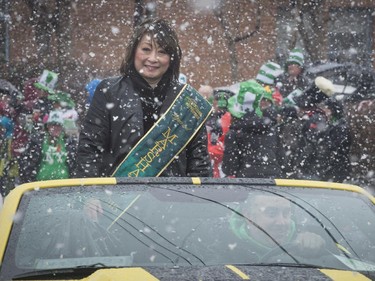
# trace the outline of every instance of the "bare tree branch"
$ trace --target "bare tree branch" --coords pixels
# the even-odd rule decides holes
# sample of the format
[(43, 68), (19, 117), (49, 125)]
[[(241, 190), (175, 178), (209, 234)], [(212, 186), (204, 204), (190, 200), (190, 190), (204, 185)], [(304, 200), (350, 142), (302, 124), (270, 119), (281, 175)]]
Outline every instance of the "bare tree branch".
[(316, 62), (322, 60), (324, 52), (322, 52), (321, 47), (324, 46), (325, 31), (323, 30), (323, 26), (325, 26), (324, 19), (324, 11), (320, 8), (325, 6), (325, 0), (304, 0), (302, 1), (298, 1), (296, 6), (298, 10), (298, 16), (297, 21), (298, 25), (298, 31), (304, 43), (306, 51), (309, 55), (312, 62)]
[(238, 61), (237, 56), (236, 43), (246, 40), (254, 36), (260, 29), (261, 11), (259, 2), (257, 5), (256, 16), (256, 20), (254, 30), (238, 35), (238, 29), (231, 28), (231, 24), (233, 24), (227, 16), (227, 10), (225, 4), (228, 2), (224, 1), (219, 5), (219, 7), (213, 10), (214, 15), (218, 20), (224, 32), (223, 35), (227, 42), (229, 52), (231, 69), (231, 77), (233, 81), (238, 81)]
[(145, 10), (143, 0), (135, 0), (135, 9), (134, 13), (133, 26), (134, 28), (138, 26), (142, 21), (143, 20), (144, 10)]
[(234, 42), (239, 42), (247, 39), (253, 36), (254, 36), (255, 33), (259, 32), (260, 28), (261, 12), (260, 5), (257, 6), (256, 18), (256, 22), (254, 30), (245, 34), (241, 36), (238, 36), (234, 38)]

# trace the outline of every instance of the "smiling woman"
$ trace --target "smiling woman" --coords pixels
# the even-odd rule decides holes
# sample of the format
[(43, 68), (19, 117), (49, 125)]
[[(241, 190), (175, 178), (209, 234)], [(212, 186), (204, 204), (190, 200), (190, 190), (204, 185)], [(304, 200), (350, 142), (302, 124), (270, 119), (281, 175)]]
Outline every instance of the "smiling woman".
[[(127, 47), (125, 56), (120, 69), (121, 76), (113, 78), (104, 79), (97, 87), (91, 104), (83, 124), (78, 147), (78, 164), (77, 177), (97, 177), (114, 175), (119, 176), (211, 176), (211, 171), (207, 148), (207, 137), (204, 122), (210, 113), (211, 107), (191, 86), (178, 82), (181, 56), (181, 51), (176, 33), (167, 21), (160, 19), (151, 19), (144, 22), (137, 28)], [(160, 143), (169, 144), (163, 146), (163, 154), (156, 147), (160, 148)], [(150, 154), (155, 161), (145, 163), (145, 159), (150, 159)], [(128, 167), (126, 173), (120, 166)]]
[(152, 88), (155, 88), (165, 72), (167, 71), (170, 63), (170, 55), (162, 48), (152, 39), (151, 35), (144, 35), (136, 49), (135, 60), (134, 62), (135, 68), (145, 80), (149, 83)]

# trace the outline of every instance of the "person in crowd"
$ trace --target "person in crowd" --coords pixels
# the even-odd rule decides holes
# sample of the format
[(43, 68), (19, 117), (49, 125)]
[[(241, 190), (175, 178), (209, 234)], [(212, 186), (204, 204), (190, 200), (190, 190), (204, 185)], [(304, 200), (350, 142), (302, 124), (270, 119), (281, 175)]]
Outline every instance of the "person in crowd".
[(225, 174), (230, 177), (263, 178), (269, 177), (274, 178), (281, 176), (281, 169), (278, 160), (276, 148), (277, 148), (277, 136), (275, 130), (275, 126), (277, 123), (277, 112), (274, 106), (274, 100), (271, 93), (266, 91), (263, 86), (253, 80), (241, 82), (238, 95), (231, 97), (228, 101), (228, 109), (232, 116), (232, 122), (228, 134), (226, 135), (222, 169)]
[(213, 104), (214, 100), (214, 96), (213, 95), (214, 89), (209, 85), (201, 85), (198, 90), (199, 93), (211, 104)]
[[(1, 154), (2, 160), (1, 168), (2, 180), (1, 184), (2, 192), (7, 193), (18, 183), (18, 178), (19, 174), (17, 161), (16, 159), (18, 155), (16, 141), (17, 127), (20, 111), (22, 109), (23, 97), (22, 92), (18, 90), (15, 86), (8, 81), (0, 78), (0, 116), (2, 125), (0, 125), (6, 132), (6, 137), (2, 133), (1, 146)], [(25, 144), (28, 140), (23, 140)]]
[(18, 108), (16, 117), (14, 121), (15, 125), (13, 141), (13, 148), (16, 157), (20, 157), (23, 152), (24, 152), (29, 141), (31, 132), (35, 129), (39, 129), (41, 121), (40, 118), (40, 111), (38, 99), (38, 95), (42, 93), (33, 85), (38, 81), (38, 78), (32, 78), (25, 81), (23, 91), (23, 100), (22, 105)]
[(8, 194), (10, 190), (14, 188), (18, 180), (19, 172), (18, 164), (12, 152), (12, 140), (14, 125), (11, 119), (5, 116), (0, 116), (0, 178), (0, 194), (4, 197)]
[(325, 113), (326, 119), (327, 119), (326, 126), (322, 133), (322, 141), (324, 145), (321, 151), (321, 179), (326, 181), (343, 182), (350, 180), (351, 171), (350, 152), (352, 141), (349, 125), (344, 117), (344, 113), (343, 104), (332, 97), (319, 104), (319, 106)]
[(17, 114), (14, 120), (14, 131), (12, 141), (12, 150), (14, 157), (18, 158), (22, 156), (22, 154), (26, 149), (26, 147), (29, 142), (33, 126), (32, 116), (32, 112), (28, 110), (24, 107), (21, 107), (17, 110)]
[[(178, 82), (181, 57), (181, 51), (177, 35), (169, 23), (163, 19), (148, 19), (138, 26), (127, 48), (126, 54), (121, 66), (119, 77), (104, 79), (97, 87), (91, 104), (85, 117), (79, 140), (76, 177), (98, 177), (115, 175), (126, 176), (211, 176), (212, 172), (207, 147), (207, 133), (203, 122), (198, 122), (190, 127), (183, 123), (209, 117), (211, 107), (192, 87), (188, 86), (189, 94), (184, 90), (186, 86)], [(155, 140), (161, 137), (167, 138), (166, 147), (155, 150)], [(178, 113), (168, 110), (181, 103), (181, 97), (185, 100)], [(194, 114), (190, 120), (182, 120), (179, 113)], [(169, 135), (171, 128), (176, 128), (175, 134)], [(181, 134), (186, 131), (188, 138), (184, 138)], [(188, 94), (192, 96), (182, 97)]]
[(285, 70), (283, 74), (276, 78), (276, 84), (283, 98), (287, 98), (290, 95), (294, 95), (299, 93), (305, 90), (310, 83), (306, 76), (304, 74), (304, 63), (305, 65), (303, 50), (299, 48), (295, 48), (290, 51), (289, 56), (285, 64)]
[(279, 102), (279, 118), (276, 130), (279, 138), (278, 145), (279, 160), (282, 170), (283, 177), (290, 178), (298, 178), (299, 173), (300, 157), (301, 134), (302, 126), (302, 121), (299, 116), (299, 110), (295, 100), (299, 98), (311, 83), (304, 75), (304, 63), (305, 65), (303, 50), (299, 48), (294, 48), (290, 53), (286, 61), (285, 66), (284, 73), (279, 76), (275, 79), (275, 85), (276, 91), (281, 97), (281, 105)]
[(283, 172), (283, 176), (289, 178), (319, 178), (313, 170), (308, 170), (312, 167), (316, 166), (316, 161), (319, 161), (316, 155), (319, 151), (316, 141), (321, 142), (321, 131), (325, 128), (326, 118), (324, 111), (319, 108), (318, 104), (322, 102), (334, 94), (334, 88), (332, 82), (323, 77), (319, 76), (313, 82), (309, 84), (305, 90), (292, 97), (292, 94), (283, 99), (283, 105), (279, 110), (279, 114), (280, 118), (277, 127), (277, 134), (279, 137), (278, 147), (279, 159)]
[[(56, 110), (64, 112), (64, 132), (65, 138), (69, 137), (73, 138), (72, 142), (77, 142), (78, 128), (76, 124), (78, 117), (78, 113), (75, 109), (75, 104), (70, 94), (57, 90), (56, 86), (58, 82), (58, 74), (48, 70), (44, 70), (40, 77), (27, 80), (24, 84), (24, 97), (22, 105), (18, 109), (18, 113), (15, 124), (16, 124), (13, 146), (14, 155), (23, 166), (25, 165), (25, 159), (29, 158), (29, 148), (33, 143), (32, 137), (35, 140), (38, 136), (41, 140), (45, 134), (45, 125), (49, 116), (49, 112)], [(22, 183), (28, 181), (28, 174), (23, 175), (24, 170), (21, 170)]]
[(213, 177), (217, 178), (222, 176), (221, 164), (222, 162), (222, 157), (224, 146), (224, 139), (222, 136), (219, 141), (218, 135), (214, 131), (214, 137), (212, 143), (212, 132), (213, 128), (220, 128), (220, 120), (218, 120), (217, 109), (217, 104), (214, 97), (214, 89), (209, 85), (201, 85), (198, 91), (213, 107), (214, 109), (206, 123), (207, 134), (208, 140), (208, 150), (210, 157), (212, 167), (213, 171)]
[(55, 95), (55, 89), (58, 79), (58, 74), (45, 69), (40, 77), (28, 79), (24, 83), (22, 103), (17, 109), (17, 115), (15, 118), (15, 125), (13, 146), (16, 157), (21, 157), (21, 155), (25, 150), (30, 139), (30, 135), (37, 133), (42, 134), (44, 129), (43, 122), (43, 118), (48, 115), (48, 113), (52, 108), (50, 100), (48, 100), (48, 95)]
[(6, 80), (2, 79), (0, 79), (0, 116), (5, 116), (13, 120), (16, 117), (18, 104), (21, 97), (21, 93), (15, 88), (15, 86)]
[(345, 98), (345, 101), (349, 103), (354, 103), (359, 102), (365, 100), (373, 100), (375, 91), (375, 78), (372, 67), (370, 68), (365, 68), (361, 69), (360, 75), (358, 77), (355, 82), (356, 86), (355, 90), (349, 95)]
[(23, 107), (26, 108), (31, 111), (33, 109), (37, 106), (38, 102), (39, 96), (47, 96), (47, 93), (49, 93), (41, 92), (33, 85), (39, 81), (39, 77), (35, 77), (27, 80), (23, 83), (23, 93), (22, 91), (23, 97)]
[(222, 162), (224, 153), (225, 143), (225, 137), (229, 129), (231, 122), (231, 114), (227, 111), (228, 101), (229, 98), (235, 94), (228, 90), (223, 90), (219, 89), (213, 91), (213, 106), (214, 110), (209, 119), (207, 120), (206, 125), (208, 137), (208, 149), (213, 169), (213, 177), (219, 178), (225, 176), (222, 171)]
[(276, 78), (280, 76), (283, 72), (280, 65), (271, 61), (267, 61), (269, 62), (264, 63), (260, 68), (255, 79), (256, 81), (264, 87), (267, 92), (271, 93), (274, 100), (275, 106), (280, 107), (282, 103), (283, 98), (279, 90), (276, 86), (275, 81)]
[(88, 109), (89, 108), (91, 103), (96, 89), (102, 80), (103, 79), (94, 78), (86, 84), (85, 88), (85, 92), (87, 95), (85, 104), (84, 109), (80, 116), (81, 116), (78, 121), (80, 121), (76, 123), (79, 123), (79, 127), (81, 126), (81, 122), (80, 122), (87, 113)]
[(268, 253), (273, 249), (287, 245), (294, 245), (302, 256), (309, 257), (313, 257), (324, 250), (325, 242), (321, 236), (315, 233), (299, 228), (293, 220), (292, 215), (293, 210), (291, 202), (283, 197), (268, 193), (261, 193), (253, 194), (244, 202), (239, 211), (243, 216), (234, 215), (230, 220), (230, 228), (238, 239), (239, 243), (237, 246), (242, 251), (249, 251), (249, 257), (259, 261)]
[[(63, 112), (64, 129), (65, 133), (68, 137), (78, 137), (79, 130), (78, 129), (77, 123), (79, 120), (79, 116), (77, 111), (75, 108), (75, 103), (72, 98), (70, 94), (62, 91), (57, 91), (53, 94), (48, 95), (48, 99), (51, 104), (52, 110), (58, 110)], [(44, 118), (48, 118), (47, 114)]]
[(275, 129), (276, 133), (278, 137), (277, 148), (278, 157), (280, 166), (282, 170), (282, 177), (294, 179), (299, 178), (300, 173), (299, 168), (301, 164), (300, 160), (302, 140), (302, 130), (303, 120), (298, 114), (297, 108), (288, 106), (286, 107), (281, 107), (278, 112), (278, 123)]
[(23, 102), (25, 107), (30, 110), (33, 114), (32, 118), (34, 122), (43, 123), (42, 120), (44, 116), (48, 114), (48, 112), (53, 109), (51, 103), (48, 99), (49, 96), (55, 94), (55, 90), (58, 80), (58, 74), (54, 72), (48, 70), (44, 70), (40, 77), (36, 78), (32, 78), (26, 81), (24, 87), (24, 100)]
[[(329, 99), (334, 94), (334, 87), (332, 81), (320, 76), (315, 78), (314, 83), (309, 86), (300, 96), (295, 99), (296, 105), (298, 109), (298, 127), (293, 127), (298, 134), (293, 136), (297, 138), (295, 141), (295, 146), (292, 150), (293, 153), (288, 152), (284, 149), (279, 150), (285, 152), (282, 158), (283, 163), (289, 162), (293, 162), (294, 177), (305, 179), (322, 180), (327, 168), (325, 164), (330, 156), (329, 148), (332, 141), (327, 133), (328, 119), (325, 111), (319, 105)], [(284, 144), (286, 143), (286, 139), (291, 137), (284, 133), (282, 136)]]
[(181, 73), (180, 72), (178, 79), (181, 84), (184, 84), (188, 83), (187, 76), (185, 74)]
[(97, 86), (99, 85), (102, 80), (103, 79), (94, 78), (96, 79), (93, 79), (89, 82), (86, 84), (85, 89), (88, 95), (87, 94), (86, 104), (89, 105), (91, 104), (94, 94), (95, 91)]
[(26, 182), (70, 178), (75, 168), (75, 163), (77, 143), (77, 139), (71, 138), (67, 138), (64, 132), (63, 116), (63, 112), (55, 110), (48, 113), (48, 118), (44, 126), (45, 129), (42, 135), (35, 132), (31, 135), (30, 140), (26, 150), (19, 159), (21, 174), (23, 175), (21, 178), (22, 183)]

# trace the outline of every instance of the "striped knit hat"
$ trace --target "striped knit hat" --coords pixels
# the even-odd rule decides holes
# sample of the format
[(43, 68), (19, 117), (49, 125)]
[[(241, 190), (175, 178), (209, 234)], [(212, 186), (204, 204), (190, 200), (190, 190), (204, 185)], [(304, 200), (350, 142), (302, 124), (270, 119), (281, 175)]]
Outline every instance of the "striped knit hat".
[(304, 66), (304, 57), (302, 49), (296, 48), (290, 51), (289, 57), (286, 62), (286, 65), (292, 64), (296, 64), (302, 67)]
[(272, 62), (268, 62), (264, 64), (263, 64), (260, 69), (256, 77), (257, 82), (267, 85), (274, 85), (275, 81), (275, 77), (276, 78), (283, 72), (280, 65), (276, 63)]

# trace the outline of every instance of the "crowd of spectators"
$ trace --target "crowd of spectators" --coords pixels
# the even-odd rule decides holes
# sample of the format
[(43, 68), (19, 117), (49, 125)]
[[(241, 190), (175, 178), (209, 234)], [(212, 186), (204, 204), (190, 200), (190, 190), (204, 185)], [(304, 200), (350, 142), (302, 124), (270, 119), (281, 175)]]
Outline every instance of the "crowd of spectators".
[[(242, 177), (312, 179), (342, 182), (349, 180), (350, 170), (349, 154), (351, 143), (348, 125), (345, 120), (342, 105), (333, 98), (333, 84), (323, 77), (318, 77), (313, 81), (309, 81), (304, 75), (304, 55), (301, 49), (296, 48), (292, 50), (284, 68), (272, 61), (268, 61), (263, 64), (254, 78), (237, 84), (237, 90), (223, 89), (214, 89), (206, 84), (198, 90), (213, 105), (214, 111), (206, 123), (208, 138), (208, 148), (211, 159), (214, 177)], [(5, 196), (15, 185), (37, 180), (59, 179), (68, 178), (73, 176), (79, 131), (78, 114), (75, 102), (69, 94), (57, 89), (58, 74), (45, 69), (39, 77), (25, 81), (23, 91), (19, 91), (11, 84), (4, 80), (0, 80), (1, 99), (0, 104), (0, 175), (1, 195)], [(95, 89), (102, 80), (94, 79), (87, 84), (85, 89), (88, 95), (87, 104), (91, 102)]]
[[(76, 148), (78, 143), (79, 125), (79, 115), (74, 101), (70, 94), (57, 89), (58, 81), (58, 74), (52, 71), (44, 70), (39, 77), (26, 80), (22, 92), (15, 88), (12, 84), (5, 80), (0, 80), (0, 132), (2, 136), (0, 140), (0, 192), (3, 197), (7, 195), (11, 189), (20, 184), (38, 180), (61, 179), (72, 177), (74, 169)], [(87, 85), (86, 89), (88, 96), (88, 104), (97, 85), (99, 80), (94, 80)]]
[[(352, 142), (348, 123), (344, 117), (344, 110), (342, 104), (333, 97), (334, 91), (333, 83), (329, 80), (320, 76), (311, 81), (304, 75), (305, 65), (303, 50), (296, 48), (291, 50), (284, 68), (272, 61), (265, 62), (260, 68), (255, 78), (238, 83), (233, 89), (233, 95), (227, 97), (227, 108), (221, 108), (222, 114), (224, 110), (231, 114), (231, 123), (227, 131), (228, 124), (222, 122), (223, 130), (217, 129), (221, 125), (220, 120), (215, 122), (217, 132), (225, 131), (225, 138), (220, 141), (222, 152), (221, 159), (210, 150), (211, 160), (214, 166), (219, 166), (221, 170), (213, 175), (219, 177), (283, 178), (320, 180), (340, 182), (349, 181), (351, 174), (350, 151)], [(215, 93), (221, 92), (220, 88), (212, 92), (212, 97), (207, 98), (213, 100)], [(212, 122), (207, 122), (208, 132), (212, 131)], [(212, 118), (216, 121), (215, 112)]]

